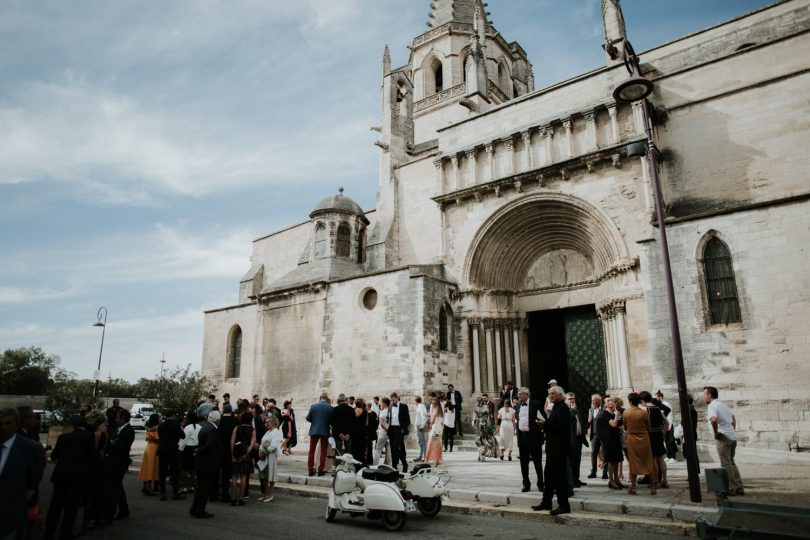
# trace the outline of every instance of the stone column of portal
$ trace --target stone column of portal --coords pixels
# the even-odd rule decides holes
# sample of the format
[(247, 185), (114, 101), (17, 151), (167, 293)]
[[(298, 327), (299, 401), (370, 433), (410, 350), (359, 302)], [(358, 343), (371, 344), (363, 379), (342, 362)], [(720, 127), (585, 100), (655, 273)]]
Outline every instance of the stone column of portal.
[(485, 320), (484, 323), (487, 373), (488, 378), (486, 391), (491, 391), (494, 389), (495, 381), (495, 370), (493, 354), (493, 326), (491, 320)]
[(515, 371), (515, 375), (514, 379), (515, 385), (519, 389), (522, 385), (521, 375), (522, 369), (522, 365), (520, 351), (520, 336), (519, 332), (521, 331), (522, 321), (513, 328), (513, 345), (514, 349)]
[(480, 358), (479, 339), (479, 321), (475, 319), (468, 322), (472, 331), (472, 349), (473, 371), (473, 386), (475, 394), (481, 394), (481, 388)]
[(512, 136), (501, 139), (506, 148), (507, 154), (507, 166), (508, 168), (506, 176), (511, 175), (515, 173), (515, 163), (514, 140)]
[(615, 367), (614, 338), (613, 321), (613, 310), (609, 303), (598, 308), (598, 313), (603, 325), (603, 336), (605, 344), (605, 352), (608, 380), (608, 388), (618, 388), (618, 382)]
[(626, 329), (626, 305), (624, 300), (614, 301), (615, 320), (618, 350), (618, 365), (620, 373), (619, 381), (622, 389), (629, 391), (632, 387), (629, 362)]
[(548, 125), (541, 128), (542, 132), (543, 142), (545, 154), (545, 164), (549, 164), (553, 162), (553, 133), (554, 131), (552, 125)]
[(611, 122), (612, 133), (612, 137), (611, 142), (614, 144), (618, 144), (620, 139), (619, 126), (617, 116), (617, 110), (615, 104), (607, 105), (608, 112)]
[(573, 137), (572, 130), (572, 121), (570, 117), (569, 117), (562, 120), (563, 126), (565, 132), (567, 157), (569, 158), (573, 157), (574, 153)]
[(444, 178), (443, 162), (440, 158), (433, 161), (436, 171), (436, 178), (438, 193), (442, 194), (445, 193)]
[(520, 133), (521, 135), (524, 146), (524, 170), (529, 170), (534, 168), (533, 162), (533, 158), (531, 142), (531, 134), (528, 129)]
[(501, 329), (501, 321), (496, 321), (494, 332), (495, 353), (496, 377), (497, 389), (502, 388), (504, 383), (503, 377), (504, 367), (502, 346), (501, 339), (502, 332)]
[(583, 113), (586, 124), (586, 148), (589, 150), (593, 150), (597, 149), (596, 113), (594, 109)]
[(459, 156), (455, 155), (451, 157), (451, 161), (453, 169), (453, 191), (457, 190), (461, 188), (460, 182), (460, 178), (458, 161), (458, 157)]
[(652, 215), (654, 212), (654, 204), (651, 180), (650, 165), (649, 161), (646, 155), (639, 158), (641, 163), (643, 191), (645, 203), (648, 215)]
[(476, 153), (475, 148), (471, 150), (467, 150), (466, 154), (468, 170), (467, 185), (474, 185), (478, 183), (477, 174), (477, 168)]
[(488, 158), (488, 164), (490, 176), (489, 181), (495, 180), (495, 170), (494, 151), (494, 147), (492, 143), (485, 144), (485, 150), (487, 154)]
[(512, 321), (505, 321), (502, 330), (503, 353), (504, 359), (504, 381), (514, 381), (514, 373), (513, 366), (514, 352), (512, 349)]

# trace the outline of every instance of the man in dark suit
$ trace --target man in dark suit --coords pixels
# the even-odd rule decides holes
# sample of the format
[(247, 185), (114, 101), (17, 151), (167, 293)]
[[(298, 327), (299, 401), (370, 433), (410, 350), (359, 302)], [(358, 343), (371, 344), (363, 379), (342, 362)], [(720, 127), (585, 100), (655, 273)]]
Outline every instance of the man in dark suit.
[(332, 435), (335, 441), (337, 454), (340, 455), (347, 453), (353, 455), (356, 459), (361, 457), (359, 447), (356, 457), (352, 452), (352, 436), (355, 430), (355, 426), (357, 422), (355, 413), (353, 407), (347, 404), (347, 400), (345, 394), (340, 394), (337, 399), (338, 404), (333, 410), (330, 420), (330, 424)]
[(179, 494), (180, 460), (179, 441), (185, 438), (185, 434), (176, 417), (176, 411), (169, 409), (165, 413), (163, 422), (158, 426), (158, 450), (160, 501), (167, 501), (166, 490), (166, 478), (171, 477), (172, 493), (172, 500), (178, 500), (186, 498)]
[(59, 538), (70, 538), (77, 515), (80, 501), (90, 487), (89, 483), (98, 458), (95, 450), (93, 434), (87, 431), (85, 417), (77, 416), (72, 419), (73, 431), (60, 435), (50, 457), (56, 464), (51, 479), (54, 486), (46, 521), (45, 536), (46, 540), (54, 539), (55, 535), (59, 527)]
[(566, 393), (566, 403), (569, 407), (571, 411), (571, 417), (572, 431), (571, 435), (572, 441), (572, 449), (569, 458), (569, 462), (571, 469), (571, 480), (574, 487), (581, 487), (587, 484), (580, 480), (581, 456), (583, 446), (589, 446), (584, 425), (578, 411), (575, 394), (572, 392)]
[(390, 410), (390, 421), (388, 430), (389, 442), (391, 447), (392, 459), (392, 466), (396, 469), (401, 461), (403, 467), (403, 472), (407, 472), (408, 468), (404, 441), (404, 437), (408, 434), (410, 425), (410, 418), (408, 406), (400, 402), (398, 394), (392, 393), (390, 396), (391, 401)]
[(216, 478), (224, 452), (223, 445), (218, 432), (218, 425), (220, 421), (220, 412), (213, 411), (208, 414), (208, 421), (200, 430), (198, 434), (198, 445), (195, 454), (195, 467), (196, 485), (194, 499), (189, 514), (197, 518), (210, 518), (214, 515), (206, 511), (206, 503), (213, 494), (212, 488), (215, 484)]
[(507, 381), (503, 389), (500, 394), (498, 409), (503, 408), (505, 403), (508, 401), (511, 406), (514, 400), (518, 398), (518, 391), (514, 386), (512, 381)]
[(114, 399), (111, 407), (106, 410), (107, 423), (108, 431), (111, 433), (115, 431), (118, 427), (117, 422), (117, 417), (118, 413), (122, 408), (120, 405), (120, 399)]
[(522, 476), (522, 492), (529, 492), (531, 484), (529, 474), (529, 462), (533, 463), (538, 482), (537, 486), (540, 491), (544, 489), (542, 465), (542, 449), (544, 441), (544, 435), (541, 425), (536, 422), (537, 418), (545, 418), (542, 403), (530, 398), (530, 391), (525, 387), (518, 390), (518, 398), (520, 402), (516, 411), (518, 427), (517, 432), (518, 448), (520, 456), (520, 464)]
[(232, 434), (238, 423), (233, 413), (232, 404), (228, 403), (223, 405), (223, 411), (217, 426), (218, 437), (221, 442), (222, 448), (222, 458), (220, 464), (219, 484), (220, 492), (218, 497), (216, 474), (214, 477), (214, 481), (211, 493), (210, 501), (215, 502), (221, 498), (222, 502), (227, 503), (231, 502), (230, 491), (230, 484), (232, 473), (232, 460), (230, 444)]
[[(571, 409), (566, 405), (564, 390), (558, 386), (554, 386), (549, 389), (549, 398), (552, 403), (552, 408), (546, 420), (542, 419), (535, 421), (543, 425), (546, 442), (546, 453), (545, 486), (541, 503), (531, 507), (535, 510), (551, 510), (551, 515), (556, 515), (570, 513), (570, 507), (568, 499), (569, 488), (567, 482), (567, 460), (571, 450)], [(557, 496), (558, 507), (552, 510), (552, 500), (555, 492)]]
[(18, 412), (12, 408), (2, 408), (0, 412), (0, 538), (15, 538), (22, 534), (27, 524), (27, 509), (37, 488), (43, 472), (43, 452), (40, 445), (17, 434), (20, 427)]
[(462, 428), (463, 424), (462, 419), (462, 401), (463, 401), (461, 392), (455, 389), (453, 384), (449, 384), (448, 387), (447, 399), (450, 404), (452, 404), (455, 410), (455, 423), (456, 435), (460, 438), (462, 438)]
[[(108, 451), (107, 466), (113, 498), (109, 506), (107, 519), (124, 519), (130, 515), (126, 494), (123, 484), (123, 479), (131, 463), (130, 452), (135, 436), (134, 430), (129, 423), (130, 419), (130, 412), (123, 408), (118, 411), (116, 419), (117, 427), (116, 437), (109, 443)], [(115, 514), (116, 508), (119, 512)]]
[(311, 405), (305, 420), (310, 423), (309, 433), (310, 441), (307, 462), (309, 476), (315, 476), (315, 469), (314, 458), (316, 449), (320, 443), (320, 455), (318, 469), (318, 475), (323, 477), (324, 473), (326, 456), (330, 426), (330, 421), (332, 410), (327, 393), (322, 393), (319, 402)]

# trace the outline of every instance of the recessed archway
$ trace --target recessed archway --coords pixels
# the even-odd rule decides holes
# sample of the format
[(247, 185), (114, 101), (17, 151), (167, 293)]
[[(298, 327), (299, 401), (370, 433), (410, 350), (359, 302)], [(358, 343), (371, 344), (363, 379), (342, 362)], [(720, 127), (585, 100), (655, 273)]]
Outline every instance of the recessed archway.
[(556, 193), (538, 193), (524, 197), (505, 206), (490, 217), (479, 230), (472, 242), (465, 261), (465, 280), (472, 287), (481, 289), (518, 291), (523, 290), (527, 274), (540, 257), (557, 250), (566, 250), (578, 253), (590, 263), (595, 279), (600, 279), (613, 269), (626, 263), (629, 259), (625, 244), (618, 230), (609, 217), (597, 208), (581, 199), (572, 196)]

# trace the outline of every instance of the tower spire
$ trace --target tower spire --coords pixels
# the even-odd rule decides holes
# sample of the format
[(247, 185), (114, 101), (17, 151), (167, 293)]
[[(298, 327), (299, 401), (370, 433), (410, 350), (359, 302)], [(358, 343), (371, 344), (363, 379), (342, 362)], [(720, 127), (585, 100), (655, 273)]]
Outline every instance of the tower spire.
[(607, 62), (609, 66), (623, 61), (622, 54), (624, 41), (626, 37), (625, 23), (620, 3), (620, 0), (602, 0), (601, 4), (601, 8), (605, 40), (603, 47), (607, 55)]
[(391, 70), (391, 60), (389, 48), (388, 44), (386, 44), (384, 50), (382, 61), (382, 66), (383, 76), (387, 75)]
[[(475, 9), (478, 4), (482, 4), (480, 0), (433, 0), (430, 6), (429, 19), (427, 25), (432, 28), (438, 27), (448, 22), (460, 22), (470, 24), (474, 23), (475, 13)], [(487, 13), (482, 10), (485, 18)]]

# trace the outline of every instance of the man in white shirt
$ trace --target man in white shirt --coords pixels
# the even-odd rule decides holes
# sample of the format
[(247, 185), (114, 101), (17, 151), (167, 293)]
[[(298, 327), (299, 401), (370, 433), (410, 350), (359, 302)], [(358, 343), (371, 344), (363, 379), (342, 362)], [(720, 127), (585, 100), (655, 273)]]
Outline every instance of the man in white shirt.
[(417, 432), (417, 437), (419, 448), (419, 455), (415, 460), (415, 462), (420, 462), (424, 460), (426, 449), (426, 444), (425, 431), (428, 418), (426, 406), (423, 404), (421, 396), (416, 396), (415, 401), (417, 405), (416, 410), (415, 424)]
[(729, 495), (744, 495), (744, 487), (737, 467), (734, 460), (737, 442), (736, 437), (736, 419), (727, 405), (718, 399), (718, 389), (708, 385), (704, 390), (704, 400), (707, 404), (707, 418), (710, 432), (716, 441), (716, 447), (720, 458), (721, 466), (727, 471), (729, 483)]
[(373, 466), (379, 465), (382, 452), (385, 450), (385, 459), (384, 464), (391, 465), (391, 455), (390, 446), (388, 442), (389, 412), (388, 407), (391, 401), (387, 398), (382, 398), (380, 402), (380, 411), (378, 415), (379, 423), (377, 431), (377, 439), (373, 454)]

